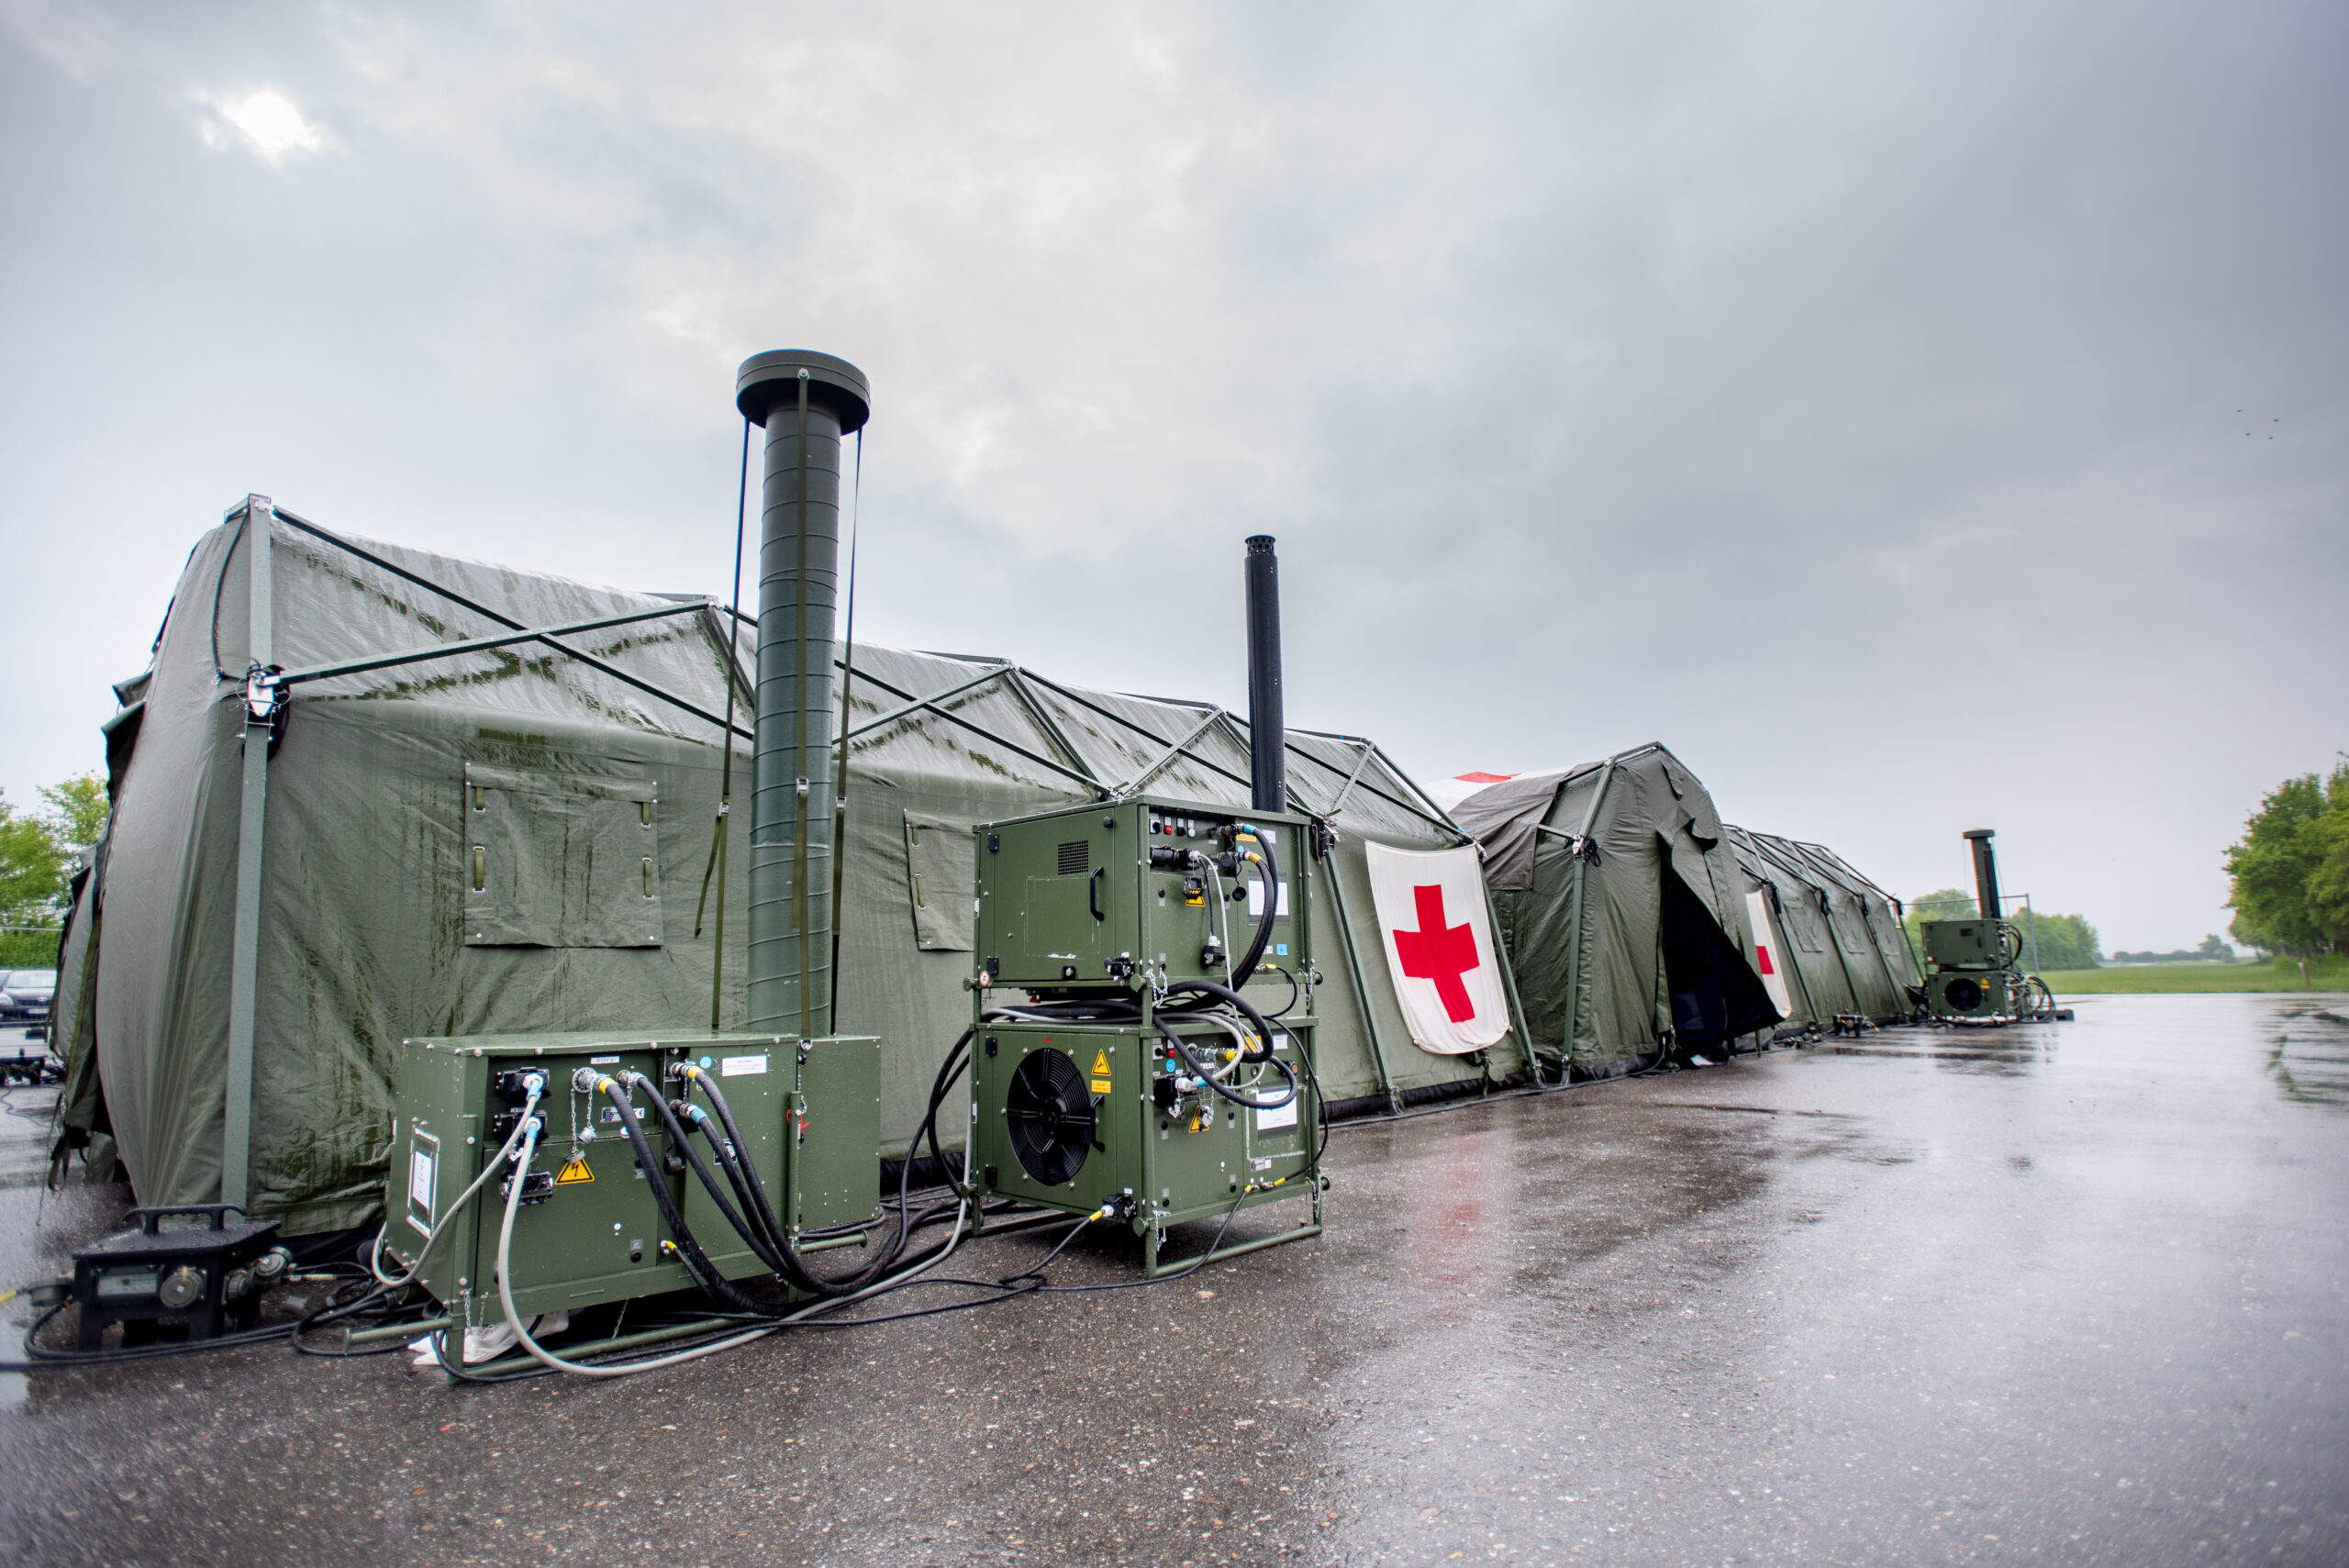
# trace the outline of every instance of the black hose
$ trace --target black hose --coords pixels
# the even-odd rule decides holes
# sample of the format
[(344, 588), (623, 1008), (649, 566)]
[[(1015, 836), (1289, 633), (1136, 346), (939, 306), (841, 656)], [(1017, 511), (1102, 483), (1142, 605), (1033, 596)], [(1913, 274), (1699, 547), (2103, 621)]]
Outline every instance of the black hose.
[(1234, 990), (1245, 984), (1255, 970), (1268, 944), (1278, 910), (1280, 886), (1277, 863), (1270, 841), (1259, 835), (1256, 852), (1263, 859), (1258, 879), (1264, 888), (1264, 905), (1256, 934), (1247, 952), (1232, 972), (1231, 985)]
[(721, 1093), (701, 1074), (693, 1078), (709, 1096), (728, 1136), (722, 1143), (705, 1120), (701, 1127), (738, 1192), (742, 1194), (751, 1223), (764, 1233), (764, 1241), (744, 1235), (757, 1253), (795, 1288), (808, 1296), (826, 1296), (852, 1294), (869, 1284), (896, 1261), (912, 1227), (903, 1210), (894, 1242), (877, 1251), (870, 1262), (852, 1275), (833, 1279), (817, 1274), (797, 1253), (772, 1207), (757, 1172), (742, 1153), (743, 1142)]
[(1264, 1099), (1243, 1095), (1227, 1087), (1211, 1075), (1212, 1069), (1192, 1055), (1187, 1045), (1163, 1017), (1154, 1019), (1157, 1029), (1194, 1076), (1220, 1097), (1236, 1106), (1253, 1110), (1277, 1109), (1294, 1103), (1297, 1091), (1297, 1075), (1277, 1056), (1270, 1058), (1271, 1063), (1286, 1080), (1286, 1093), (1277, 1099)]
[[(663, 1221), (672, 1232), (674, 1248), (688, 1272), (706, 1293), (729, 1308), (752, 1316), (772, 1317), (774, 1311), (736, 1289), (713, 1265), (695, 1238), (668, 1187), (666, 1174), (644, 1134), (629, 1096), (615, 1080), (607, 1076), (598, 1080), (598, 1088), (619, 1108), (621, 1125), (629, 1139)], [(655, 1092), (653, 1098), (665, 1113), (666, 1106)]]

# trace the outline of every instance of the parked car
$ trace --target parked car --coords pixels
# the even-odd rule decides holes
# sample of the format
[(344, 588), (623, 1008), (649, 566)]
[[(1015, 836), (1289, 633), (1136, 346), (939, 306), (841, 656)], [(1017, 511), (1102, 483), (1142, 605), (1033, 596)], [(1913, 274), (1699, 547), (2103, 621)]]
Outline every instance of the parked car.
[(38, 1038), (46, 1034), (58, 973), (53, 969), (21, 969), (7, 972), (0, 979), (0, 1025), (31, 1027)]

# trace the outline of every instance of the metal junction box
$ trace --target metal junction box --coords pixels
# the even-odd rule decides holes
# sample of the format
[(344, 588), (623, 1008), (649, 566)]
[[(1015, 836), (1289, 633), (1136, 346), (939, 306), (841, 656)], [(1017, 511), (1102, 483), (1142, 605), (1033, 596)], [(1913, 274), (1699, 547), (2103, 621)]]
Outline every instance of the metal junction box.
[[(1214, 864), (1242, 834), (1257, 834), (1271, 849), (1280, 874), (1281, 897), (1257, 984), (1277, 1003), (1287, 992), (1269, 965), (1300, 975), (1311, 967), (1306, 818), (1135, 797), (978, 826), (977, 947), (993, 983), (1037, 991), (1135, 989), (1144, 984), (1144, 969), (1159, 982), (1226, 978), (1226, 964), (1210, 951), (1234, 959), (1247, 948), (1262, 914), (1257, 879)], [(1184, 863), (1191, 853), (1208, 858), (1206, 867)]]
[[(523, 1102), (510, 1074), (541, 1067), (550, 1084), (539, 1108), (546, 1125), (516, 1219), (512, 1258), (516, 1309), (527, 1316), (695, 1287), (689, 1272), (661, 1251), (668, 1234), (615, 1105), (573, 1083), (582, 1067), (607, 1076), (630, 1069), (659, 1084), (665, 1098), (685, 1097), (684, 1086), (667, 1076), (671, 1063), (691, 1060), (715, 1077), (741, 1130), (749, 1156), (787, 1229), (796, 1233), (878, 1222), (880, 1045), (876, 1039), (696, 1033), (651, 1038), (602, 1032), (404, 1040), (396, 1059), (397, 1107), (389, 1181), (385, 1251), (407, 1267), (431, 1229), (504, 1143)], [(508, 1175), (494, 1176), (427, 1259), (419, 1282), (469, 1326), (502, 1318), (493, 1272)], [(673, 1151), (663, 1124), (639, 1090), (630, 1100), (667, 1183), (698, 1243), (729, 1280), (768, 1274)]]
[[(1208, 1094), (1178, 1100), (1166, 1091), (1178, 1071), (1154, 1028), (996, 1023), (974, 1038), (973, 1166), (982, 1187), (999, 1195), (1073, 1212), (1088, 1212), (1126, 1194), (1136, 1201), (1133, 1229), (1144, 1237), (1152, 1268), (1165, 1228), (1286, 1197), (1313, 1195), (1318, 1220), (1319, 1181), (1299, 1181), (1313, 1162), (1319, 1132), (1318, 1106), (1297, 1055), (1309, 1048), (1309, 1028), (1275, 1025), (1275, 1053), (1298, 1075), (1297, 1094), (1279, 1109), (1246, 1109)], [(1195, 1052), (1204, 1054), (1231, 1042), (1224, 1031), (1186, 1024), (1177, 1027)], [(1265, 1085), (1282, 1081), (1267, 1070)]]

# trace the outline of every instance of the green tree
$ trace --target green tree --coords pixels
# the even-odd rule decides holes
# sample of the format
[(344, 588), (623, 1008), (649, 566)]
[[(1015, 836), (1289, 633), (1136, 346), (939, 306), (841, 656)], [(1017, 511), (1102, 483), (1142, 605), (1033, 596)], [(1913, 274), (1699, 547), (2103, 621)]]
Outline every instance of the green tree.
[[(2019, 917), (2015, 922), (2029, 937), (2035, 927), (2039, 968), (2045, 971), (2088, 969), (2100, 966), (2100, 939), (2094, 927), (2082, 916), (2036, 913), (2027, 920)], [(2025, 961), (2029, 962), (2029, 951), (2026, 947)]]
[(67, 852), (60, 847), (50, 823), (16, 810), (0, 792), (0, 923), (10, 925), (46, 924), (57, 918), (66, 881)]
[(2238, 941), (2301, 959), (2349, 946), (2349, 763), (2321, 778), (2313, 773), (2288, 780), (2264, 797), (2260, 809), (2247, 820), (2243, 838), (2227, 851), (2224, 863), (2231, 879), (2230, 906), (2238, 912), (2232, 929)]
[(95, 773), (86, 773), (38, 791), (47, 806), (46, 820), (54, 839), (70, 853), (94, 846), (104, 830), (111, 809), (104, 779)]
[(1921, 951), (1922, 938), (1920, 927), (1924, 920), (1967, 919), (1976, 917), (1978, 912), (1975, 895), (1952, 888), (1944, 888), (1910, 900), (1905, 918), (1910, 941)]

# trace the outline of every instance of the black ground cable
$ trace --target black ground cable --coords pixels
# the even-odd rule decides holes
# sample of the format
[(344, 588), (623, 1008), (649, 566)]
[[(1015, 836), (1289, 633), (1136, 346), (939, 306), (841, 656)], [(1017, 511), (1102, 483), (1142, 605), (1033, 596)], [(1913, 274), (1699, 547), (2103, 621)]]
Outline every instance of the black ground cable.
[(1251, 1195), (1243, 1193), (1226, 1212), (1209, 1246), (1198, 1256), (1175, 1272), (1139, 1280), (1129, 1280), (1085, 1285), (1059, 1286), (1039, 1284), (1037, 1294), (1088, 1294), (1142, 1288), (1188, 1277), (1215, 1257), (1231, 1221)]
[(72, 1303), (69, 1300), (58, 1303), (39, 1317), (26, 1331), (21, 1346), (28, 1360), (17, 1362), (0, 1362), (0, 1372), (57, 1371), (76, 1366), (100, 1366), (164, 1359), (211, 1351), (246, 1348), (275, 1342), (292, 1336), (298, 1325), (286, 1323), (207, 1338), (98, 1351), (48, 1351), (38, 1345), (34, 1337)]
[(927, 1106), (925, 1119), (909, 1144), (907, 1160), (900, 1173), (900, 1212), (907, 1200), (911, 1164), (926, 1135), (937, 1167), (946, 1177), (944, 1184), (964, 1202), (975, 1201), (975, 1192), (964, 1184), (968, 1173), (966, 1155), (963, 1177), (958, 1180), (947, 1164), (939, 1142), (935, 1125), (937, 1114), (946, 1095), (969, 1063), (963, 1058), (972, 1042), (974, 1030), (966, 1029), (942, 1059)]
[(629, 1140), (662, 1219), (672, 1231), (673, 1248), (696, 1284), (712, 1298), (731, 1308), (755, 1316), (772, 1316), (766, 1308), (734, 1287), (712, 1264), (691, 1231), (668, 1188), (665, 1170), (653, 1153), (629, 1097), (613, 1077), (599, 1077), (596, 1087), (619, 1108), (622, 1128)]
[(1285, 966), (1275, 963), (1262, 966), (1280, 974), (1290, 983), (1291, 990), (1290, 999), (1279, 1009), (1264, 1015), (1268, 1021), (1283, 1018), (1297, 1006), (1301, 1000), (1301, 986), (1297, 976)]
[(1046, 1271), (1063, 1251), (1100, 1216), (1097, 1213), (1085, 1216), (1074, 1224), (1041, 1262), (1019, 1273), (1006, 1277), (998, 1283), (1007, 1287), (1013, 1286), (1023, 1281), (1033, 1279), (1041, 1284)]

